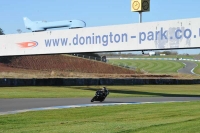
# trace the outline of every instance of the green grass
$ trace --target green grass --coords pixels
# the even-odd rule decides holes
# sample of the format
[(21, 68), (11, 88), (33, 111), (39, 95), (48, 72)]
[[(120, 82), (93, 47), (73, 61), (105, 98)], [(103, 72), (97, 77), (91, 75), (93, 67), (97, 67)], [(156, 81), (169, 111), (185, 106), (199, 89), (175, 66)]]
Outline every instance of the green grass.
[[(194, 56), (188, 55), (190, 56), (184, 55), (168, 55), (164, 56), (133, 56), (129, 58), (177, 58), (190, 59), (194, 59)], [(123, 58), (123, 57), (122, 56), (122, 58)]]
[[(96, 90), (101, 88), (103, 86), (76, 86), (70, 87), (66, 86), (68, 87), (1, 87), (0, 90), (0, 98), (66, 98), (87, 97), (91, 97), (95, 94)], [(108, 97), (112, 98), (117, 97), (141, 97), (168, 96), (200, 96), (200, 85), (135, 85), (133, 86), (107, 86), (110, 92), (110, 94)]]
[[(171, 132), (184, 133), (190, 132), (194, 133), (200, 131), (200, 102), (184, 102), (182, 103), (149, 104), (143, 105), (122, 105), (116, 106), (77, 108), (54, 110), (20, 113), (21, 114), (4, 115), (0, 116), (0, 133), (33, 133), (37, 132), (44, 133), (64, 133), (68, 132), (79, 133), (87, 133), (91, 132), (98, 133), (138, 133), (153, 133), (157, 132), (159, 133), (163, 132), (167, 133)], [(72, 87), (1, 87), (0, 92), (0, 98), (42, 98), (83, 97), (90, 97), (94, 95), (95, 91), (102, 86), (74, 86)], [(170, 96), (200, 96), (200, 85), (137, 85), (133, 86), (107, 86), (110, 92), (109, 97), (134, 97)]]
[(194, 69), (194, 73), (199, 74), (200, 74), (200, 62), (195, 62), (198, 66)]
[(24, 113), (0, 116), (0, 133), (34, 133), (38, 132), (43, 133), (104, 133), (169, 133), (173, 132), (180, 133), (196, 133), (200, 131), (200, 102), (183, 102), (181, 103), (173, 103), (153, 104), (131, 105), (108, 106), (102, 107), (101, 106), (97, 107), (78, 108), (54, 110), (32, 112), (28, 112)]
[(181, 69), (182, 67), (183, 69), (184, 64), (180, 62), (164, 60), (135, 60), (125, 59), (127, 60), (123, 59), (124, 60), (117, 59), (116, 59), (109, 60), (109, 63), (112, 64), (118, 64), (125, 65), (125, 64), (131, 67), (136, 67), (150, 73), (177, 73), (177, 70)]

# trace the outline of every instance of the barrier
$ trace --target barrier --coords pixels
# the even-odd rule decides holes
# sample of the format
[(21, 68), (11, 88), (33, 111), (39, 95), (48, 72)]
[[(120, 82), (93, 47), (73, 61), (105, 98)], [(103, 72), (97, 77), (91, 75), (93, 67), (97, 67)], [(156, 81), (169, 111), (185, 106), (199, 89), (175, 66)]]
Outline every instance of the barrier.
[(186, 84), (200, 84), (200, 79), (136, 79), (130, 78), (122, 79), (96, 78), (58, 78), (40, 79), (21, 79), (7, 78), (4, 78), (0, 79), (0, 87), (25, 86), (80, 86), (99, 85), (159, 85)]

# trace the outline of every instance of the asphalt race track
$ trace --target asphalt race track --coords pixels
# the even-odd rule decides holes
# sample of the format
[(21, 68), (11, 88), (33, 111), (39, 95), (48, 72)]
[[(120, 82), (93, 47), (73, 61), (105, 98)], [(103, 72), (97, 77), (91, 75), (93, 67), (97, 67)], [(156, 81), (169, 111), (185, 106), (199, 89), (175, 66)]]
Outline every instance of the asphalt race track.
[(17, 113), (22, 112), (32, 111), (39, 110), (50, 109), (57, 108), (55, 109), (62, 108), (77, 107), (92, 106), (112, 105), (121, 104), (142, 104), (150, 102), (154, 103), (165, 102), (179, 102), (186, 101), (184, 102), (191, 101), (199, 101), (200, 99), (200, 97), (141, 97), (143, 98), (139, 97), (135, 98), (106, 98), (104, 102), (101, 102), (103, 103), (97, 101), (90, 103), (91, 98), (35, 98), (29, 99), (25, 98), (19, 99), (0, 99), (0, 115)]
[(182, 61), (180, 62), (184, 63), (185, 67), (181, 69), (178, 70), (178, 73), (191, 74), (196, 74), (194, 73), (193, 73), (193, 69), (198, 65), (193, 62), (189, 61)]

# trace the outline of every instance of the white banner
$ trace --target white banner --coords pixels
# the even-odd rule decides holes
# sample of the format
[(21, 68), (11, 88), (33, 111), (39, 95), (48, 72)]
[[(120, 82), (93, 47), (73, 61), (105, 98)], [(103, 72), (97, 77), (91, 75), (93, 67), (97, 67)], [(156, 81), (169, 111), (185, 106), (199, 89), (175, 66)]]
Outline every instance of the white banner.
[(200, 18), (193, 18), (191, 19), (175, 20), (156, 22), (140, 23), (132, 24), (118, 25), (95, 27), (89, 27), (78, 29), (71, 29), (37, 32), (19, 34), (1, 35), (0, 38), (0, 56), (13, 55), (20, 55), (41, 54), (68, 53), (91, 52), (116, 51), (134, 51), (164, 49), (196, 48), (200, 48)]

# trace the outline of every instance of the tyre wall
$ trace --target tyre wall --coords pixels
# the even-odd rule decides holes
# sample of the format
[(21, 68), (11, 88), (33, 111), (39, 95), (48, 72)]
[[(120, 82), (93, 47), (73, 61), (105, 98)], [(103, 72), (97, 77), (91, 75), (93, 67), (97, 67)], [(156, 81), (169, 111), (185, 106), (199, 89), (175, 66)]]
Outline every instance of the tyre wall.
[(0, 79), (0, 85), (1, 87), (14, 86), (79, 86), (98, 85), (159, 85), (180, 84), (200, 84), (200, 79), (187, 80), (179, 79), (130, 79), (115, 79), (99, 78), (93, 79), (95, 78), (65, 78), (67, 79), (59, 78), (40, 79), (19, 79), (7, 78), (4, 78)]

